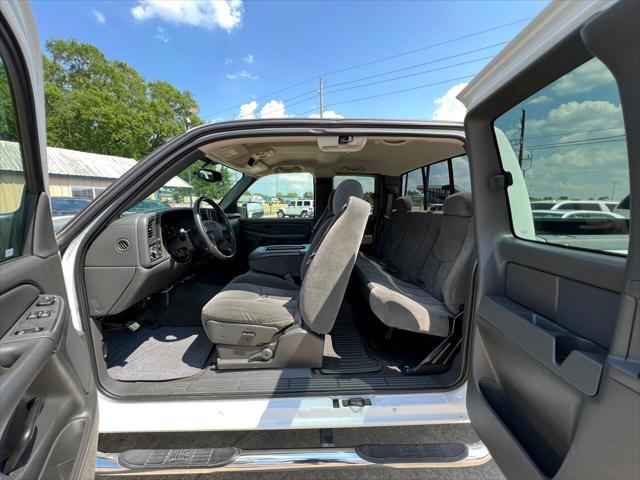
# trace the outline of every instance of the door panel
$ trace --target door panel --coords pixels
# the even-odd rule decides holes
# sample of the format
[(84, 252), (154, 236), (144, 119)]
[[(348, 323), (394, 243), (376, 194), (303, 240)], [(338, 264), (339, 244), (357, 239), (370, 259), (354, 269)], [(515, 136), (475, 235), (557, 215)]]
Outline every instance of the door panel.
[[(507, 478), (640, 478), (640, 335), (639, 271), (640, 245), (638, 238), (638, 188), (640, 176), (637, 132), (640, 106), (638, 99), (640, 44), (640, 5), (636, 2), (620, 2), (562, 41), (538, 61), (470, 111), (465, 119), (472, 177), (477, 240), (478, 268), (470, 374), (466, 403), (471, 421)], [(546, 175), (543, 183), (552, 184), (553, 176), (548, 171), (519, 172), (523, 163), (510, 170), (499, 137), (492, 128), (505, 112), (518, 110), (519, 115), (527, 109), (527, 125), (543, 125), (539, 108), (525, 103), (546, 86), (586, 65), (594, 55), (611, 71), (619, 92), (620, 106), (611, 101), (624, 121), (622, 141), (628, 156), (615, 166), (624, 174), (628, 172), (632, 203), (627, 255), (554, 245), (571, 245), (575, 238), (540, 237), (517, 219), (526, 213), (531, 195), (518, 205), (514, 198), (518, 187), (537, 175)], [(573, 105), (578, 107), (583, 102), (606, 103), (593, 97), (604, 83), (583, 87)], [(496, 185), (506, 170), (513, 173), (513, 188)], [(614, 151), (610, 142), (599, 155), (605, 168)], [(546, 158), (542, 150), (532, 149), (534, 167)], [(552, 136), (537, 143), (552, 148), (562, 140)], [(602, 169), (599, 182), (606, 184), (613, 176), (612, 170)], [(581, 183), (570, 176), (564, 177), (569, 188)], [(576, 167), (576, 175), (584, 175), (591, 166)], [(557, 162), (554, 175), (571, 162)], [(551, 92), (567, 96), (567, 90), (558, 89)], [(605, 245), (607, 238), (600, 236), (598, 245)], [(574, 159), (585, 158), (579, 151)], [(560, 103), (572, 100), (562, 96)]]
[[(32, 15), (28, 4), (23, 2), (0, 3), (1, 111), (3, 155), (15, 155), (12, 174), (22, 179), (23, 189), (18, 195), (3, 187), (0, 224), (0, 381), (0, 477), (5, 478), (75, 478), (92, 476), (97, 435), (97, 396), (93, 376), (87, 374), (91, 362), (85, 336), (71, 326), (65, 286), (58, 247), (53, 229), (49, 198), (45, 192), (47, 166), (45, 157), (44, 104), (41, 79), (41, 57)], [(10, 182), (0, 176), (1, 187)]]
[[(0, 341), (0, 388), (3, 400), (0, 427), (0, 449), (3, 453), (2, 472), (10, 477), (38, 478), (42, 471), (44, 478), (70, 478), (74, 468), (80, 469), (85, 459), (87, 446), (95, 434), (96, 394), (93, 379), (82, 370), (77, 371), (76, 366), (89, 365), (89, 355), (85, 339), (74, 329), (69, 326), (69, 316), (59, 254), (55, 251), (48, 256), (26, 255), (0, 265), (0, 308), (2, 312), (2, 337)], [(42, 194), (38, 202), (47, 208), (39, 208), (37, 212), (49, 212), (47, 195)], [(54, 296), (54, 304), (37, 307), (38, 301), (50, 296)], [(49, 312), (46, 318), (27, 318), (31, 312)]]

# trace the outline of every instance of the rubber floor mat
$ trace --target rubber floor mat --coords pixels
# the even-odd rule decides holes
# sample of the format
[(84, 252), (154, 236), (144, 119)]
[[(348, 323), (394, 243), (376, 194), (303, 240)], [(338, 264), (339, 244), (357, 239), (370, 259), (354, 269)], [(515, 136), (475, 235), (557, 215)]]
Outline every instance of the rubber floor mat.
[(202, 327), (171, 326), (152, 329), (143, 327), (134, 332), (127, 329), (121, 329), (104, 332), (104, 337), (107, 347), (107, 364), (108, 374), (114, 379), (124, 381), (162, 381), (178, 379), (192, 376), (200, 373), (213, 347)]
[(377, 372), (382, 368), (382, 364), (378, 359), (371, 356), (367, 351), (364, 344), (364, 341), (352, 318), (347, 317), (343, 318), (338, 317), (333, 329), (330, 333), (325, 336), (323, 367), (320, 372), (324, 374), (337, 374)]

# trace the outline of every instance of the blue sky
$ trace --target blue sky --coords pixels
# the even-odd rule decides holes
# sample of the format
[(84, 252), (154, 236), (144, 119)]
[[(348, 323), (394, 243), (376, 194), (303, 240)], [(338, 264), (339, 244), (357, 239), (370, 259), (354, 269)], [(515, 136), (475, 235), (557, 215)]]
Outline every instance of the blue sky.
[[(333, 1), (246, 1), (158, 2), (154, 0), (128, 1), (32, 1), (42, 45), (50, 38), (73, 38), (96, 45), (110, 58), (123, 60), (133, 66), (148, 80), (164, 80), (193, 93), (200, 106), (200, 115), (207, 121), (286, 115), (307, 116), (318, 113), (319, 101), (313, 91), (318, 85), (318, 75), (392, 56), (396, 58), (325, 75), (327, 111), (348, 118), (439, 118), (460, 119), (464, 112), (453, 98), (470, 76), (478, 72), (503, 46), (489, 46), (510, 40), (526, 25), (525, 21), (479, 35), (405, 55), (395, 55), (537, 15), (545, 7), (547, 1), (410, 1), (406, 2), (368, 1), (345, 2)], [(348, 101), (437, 82), (443, 83), (402, 93), (355, 102)], [(402, 79), (369, 85), (364, 84), (463, 63), (472, 62)], [(330, 85), (379, 74), (374, 78), (332, 87)], [(291, 88), (285, 88), (311, 78), (313, 80)], [(392, 75), (384, 72), (404, 69)], [(452, 59), (435, 61), (454, 54)]]

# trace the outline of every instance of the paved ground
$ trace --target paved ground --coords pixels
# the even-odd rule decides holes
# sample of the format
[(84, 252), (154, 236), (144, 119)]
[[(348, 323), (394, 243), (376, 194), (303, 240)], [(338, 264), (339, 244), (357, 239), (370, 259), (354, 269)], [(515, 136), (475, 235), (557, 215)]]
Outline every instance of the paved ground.
[[(181, 448), (234, 446), (244, 449), (287, 448), (308, 448), (320, 446), (318, 431), (299, 430), (297, 431), (263, 432), (211, 432), (183, 434), (116, 434), (101, 436), (98, 450), (105, 452), (121, 451), (131, 448)], [(361, 469), (317, 470), (261, 473), (232, 473), (190, 477), (202, 480), (207, 479), (242, 480), (273, 480), (280, 479), (319, 480), (342, 479), (349, 480), (364, 479), (368, 480), (453, 479), (503, 480), (504, 477), (493, 461), (481, 466), (464, 469), (432, 469), (426, 470), (404, 469), (400, 470), (372, 467), (365, 470)], [(461, 442), (473, 442), (478, 440), (477, 435), (470, 425), (449, 425), (434, 427), (419, 427), (352, 429), (335, 430), (335, 446), (350, 446), (365, 443), (431, 443), (456, 441)], [(145, 477), (143, 478), (160, 480), (164, 477)]]

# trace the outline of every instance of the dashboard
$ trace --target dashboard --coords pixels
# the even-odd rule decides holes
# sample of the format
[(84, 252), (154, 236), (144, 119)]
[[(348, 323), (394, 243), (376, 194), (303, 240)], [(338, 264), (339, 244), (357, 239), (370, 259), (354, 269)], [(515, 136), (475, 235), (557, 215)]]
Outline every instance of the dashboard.
[(173, 208), (169, 209), (123, 216), (114, 221), (96, 237), (86, 254), (84, 270), (91, 315), (100, 317), (120, 313), (146, 297), (171, 284), (189, 275), (202, 264), (210, 261), (211, 257), (200, 247), (191, 208)]

